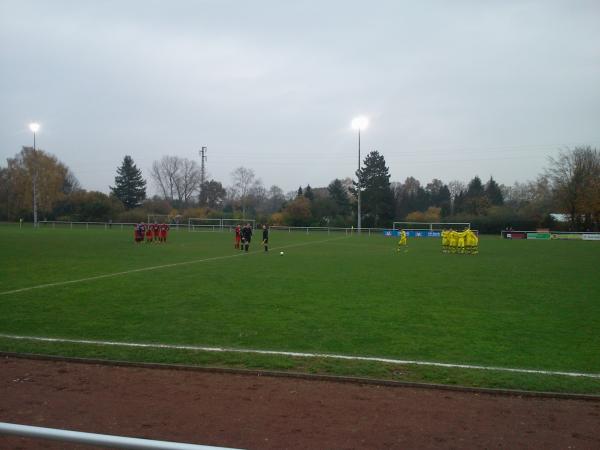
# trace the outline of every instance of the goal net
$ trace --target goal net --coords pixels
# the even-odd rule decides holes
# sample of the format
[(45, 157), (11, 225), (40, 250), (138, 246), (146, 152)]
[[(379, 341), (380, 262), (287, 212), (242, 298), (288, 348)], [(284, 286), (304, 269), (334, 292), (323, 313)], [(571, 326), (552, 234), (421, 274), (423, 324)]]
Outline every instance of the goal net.
[(222, 219), (196, 218), (188, 218), (188, 231), (222, 231)]
[(214, 218), (188, 218), (188, 227), (189, 231), (232, 231), (238, 224), (242, 226), (249, 222), (254, 230), (256, 227), (256, 221), (248, 219), (236, 219)]
[(222, 219), (222, 224), (223, 228), (227, 231), (230, 231), (234, 229), (238, 225), (243, 226), (248, 223), (251, 225), (252, 229), (256, 229), (256, 222), (255, 220), (245, 219)]

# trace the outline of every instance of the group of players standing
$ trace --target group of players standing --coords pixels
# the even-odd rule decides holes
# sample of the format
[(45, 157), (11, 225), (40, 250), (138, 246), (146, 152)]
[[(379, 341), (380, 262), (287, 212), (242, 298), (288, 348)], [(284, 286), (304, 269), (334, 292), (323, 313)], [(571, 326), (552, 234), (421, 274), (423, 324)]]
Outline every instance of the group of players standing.
[(157, 242), (166, 243), (168, 235), (169, 229), (169, 225), (164, 223), (161, 224), (155, 223), (152, 224), (142, 222), (135, 225), (134, 230), (134, 239), (136, 243), (140, 243), (145, 241), (148, 243)]
[(441, 234), (442, 240), (442, 253), (477, 254), (479, 250), (478, 246), (479, 242), (477, 234), (468, 228), (460, 232), (451, 229), (449, 230), (442, 230)]
[[(479, 250), (478, 246), (479, 242), (477, 234), (468, 228), (460, 232), (452, 229), (441, 231), (442, 251), (444, 253), (473, 254), (477, 254)], [(407, 242), (407, 235), (405, 230), (401, 230), (399, 234), (400, 238), (397, 247), (397, 252), (400, 252), (403, 247), (406, 252)]]
[[(253, 233), (252, 226), (248, 223), (242, 227), (239, 223), (235, 228), (235, 237), (234, 248), (237, 249), (248, 252), (252, 237)], [(269, 230), (267, 225), (263, 225), (262, 242), (263, 247), (264, 245), (264, 251), (268, 253), (268, 248)]]

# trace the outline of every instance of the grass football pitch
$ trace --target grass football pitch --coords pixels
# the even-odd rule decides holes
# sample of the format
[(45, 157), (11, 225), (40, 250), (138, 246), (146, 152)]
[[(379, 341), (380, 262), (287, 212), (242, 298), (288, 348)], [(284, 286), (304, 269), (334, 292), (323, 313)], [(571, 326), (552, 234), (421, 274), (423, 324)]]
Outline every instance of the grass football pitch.
[(479, 256), (442, 254), (438, 239), (409, 239), (407, 252), (395, 252), (396, 239), (379, 236), (272, 231), (270, 252), (264, 255), (257, 235), (248, 255), (233, 249), (233, 235), (226, 232), (193, 232), (172, 230), (167, 244), (133, 244), (131, 229), (34, 228), (3, 225), (0, 230), (0, 351), (159, 362), (311, 372), (478, 386), (600, 394), (600, 378), (367, 361), (167, 348), (142, 348), (75, 342), (44, 342), (14, 337), (49, 337), (70, 340), (108, 341), (322, 353), (468, 365), (600, 375), (600, 242), (574, 241), (508, 241), (490, 236), (481, 237)]

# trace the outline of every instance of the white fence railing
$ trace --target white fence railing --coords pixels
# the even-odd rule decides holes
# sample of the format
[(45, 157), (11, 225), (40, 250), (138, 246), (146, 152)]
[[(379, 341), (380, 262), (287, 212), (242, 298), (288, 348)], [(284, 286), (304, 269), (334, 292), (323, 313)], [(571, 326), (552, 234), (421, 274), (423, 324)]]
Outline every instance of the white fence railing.
[[(97, 229), (97, 228), (112, 229), (112, 228), (119, 229), (132, 228), (137, 224), (130, 222), (100, 222), (90, 221), (86, 222), (82, 221), (38, 221), (38, 227), (55, 228), (65, 227), (73, 229), (74, 228), (84, 228), (88, 229), (92, 228)], [(187, 224), (170, 224), (170, 229), (187, 229)]]
[[(330, 234), (335, 233), (356, 234), (360, 233), (365, 235), (380, 234), (386, 229), (392, 228), (363, 228), (359, 230), (354, 227), (328, 227), (294, 226), (270, 226), (270, 230), (276, 231), (297, 232), (301, 232), (308, 234), (317, 232)], [(102, 228), (105, 229), (120, 229), (133, 228), (136, 223), (128, 222), (72, 221), (51, 221), (45, 220), (38, 222), (38, 227), (43, 228), (69, 228), (73, 229), (77, 228), (94, 229)], [(225, 224), (198, 224), (181, 223), (177, 224), (170, 224), (171, 230), (204, 231), (215, 231), (213, 232), (225, 231), (229, 232), (235, 230), (235, 225)], [(33, 226), (31, 222), (20, 224), (23, 226)]]
[[(384, 231), (390, 231), (394, 229), (390, 228), (366, 228), (358, 229), (354, 227), (322, 227), (300, 226), (279, 226), (273, 225), (268, 228), (272, 231), (276, 231), (292, 233), (302, 233), (307, 234), (316, 233), (337, 234), (369, 236), (376, 235), (382, 235)], [(72, 221), (38, 221), (38, 227), (62, 228), (68, 227), (72, 229), (76, 228), (95, 229), (102, 228), (107, 229), (118, 229), (122, 230), (128, 228), (132, 230), (136, 223), (120, 222), (94, 222)], [(178, 224), (170, 224), (170, 229), (173, 230), (207, 232), (233, 232), (236, 226), (222, 223), (212, 224), (198, 224), (180, 223)], [(429, 237), (427, 233), (433, 231), (427, 228), (404, 228), (408, 232), (423, 232), (423, 235), (411, 236), (414, 237)], [(27, 226), (31, 227), (33, 224), (30, 222), (21, 224)], [(15, 225), (4, 222), (0, 222), (0, 225)], [(480, 234), (478, 230), (473, 230), (476, 234)], [(432, 230), (436, 232), (440, 230)]]
[(14, 435), (24, 437), (52, 440), (98, 446), (108, 448), (145, 450), (223, 450), (227, 448), (192, 444), (153, 440), (101, 434), (82, 432), (61, 429), (57, 429), (23, 425), (0, 422), (0, 434)]
[(310, 227), (278, 226), (271, 226), (269, 230), (278, 231), (286, 231), (290, 233), (295, 232), (304, 232), (305, 234), (309, 234), (315, 232), (325, 233), (329, 234), (334, 233), (345, 233), (346, 235), (357, 234), (362, 234), (370, 236), (372, 234), (381, 234), (385, 228), (363, 228), (359, 229), (352, 227)]

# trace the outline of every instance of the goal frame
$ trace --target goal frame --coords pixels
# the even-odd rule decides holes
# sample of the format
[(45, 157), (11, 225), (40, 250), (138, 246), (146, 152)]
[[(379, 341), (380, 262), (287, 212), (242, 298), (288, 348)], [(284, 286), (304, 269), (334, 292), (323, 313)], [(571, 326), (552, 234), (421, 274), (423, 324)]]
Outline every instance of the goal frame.
[(251, 224), (252, 229), (256, 229), (256, 220), (254, 219), (232, 219), (222, 218), (222, 227), (229, 230), (233, 229), (238, 224), (242, 225), (243, 226), (247, 223)]
[[(206, 218), (188, 218), (188, 231), (211, 231), (222, 230), (222, 219)], [(193, 224), (194, 220), (199, 222), (201, 221), (205, 223)]]
[[(256, 229), (256, 219), (238, 219), (216, 218), (207, 218), (198, 217), (194, 218), (188, 218), (188, 231), (222, 231), (226, 230), (230, 231), (237, 224), (251, 223), (253, 229)], [(203, 222), (205, 223), (194, 224), (193, 221)]]

